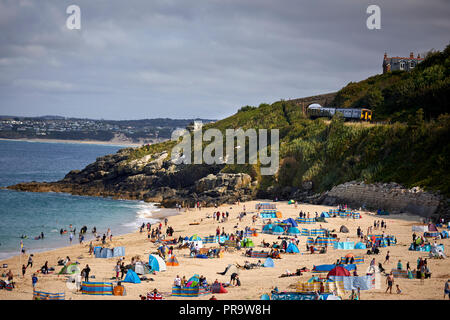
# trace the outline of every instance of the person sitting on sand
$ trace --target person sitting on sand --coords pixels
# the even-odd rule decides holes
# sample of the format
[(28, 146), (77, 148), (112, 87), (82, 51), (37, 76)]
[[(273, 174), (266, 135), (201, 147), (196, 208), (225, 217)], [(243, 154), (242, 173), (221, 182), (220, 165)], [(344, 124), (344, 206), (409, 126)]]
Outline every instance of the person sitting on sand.
[(397, 294), (401, 294), (402, 292), (402, 291), (399, 286), (400, 285), (396, 284), (396, 288)]

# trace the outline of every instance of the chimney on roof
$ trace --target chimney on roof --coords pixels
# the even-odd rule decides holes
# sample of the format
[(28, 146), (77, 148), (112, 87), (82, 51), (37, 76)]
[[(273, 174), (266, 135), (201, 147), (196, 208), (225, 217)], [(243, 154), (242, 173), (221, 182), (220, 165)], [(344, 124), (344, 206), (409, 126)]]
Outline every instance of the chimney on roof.
[(414, 56), (413, 52), (410, 52), (410, 59), (413, 59), (414, 57)]

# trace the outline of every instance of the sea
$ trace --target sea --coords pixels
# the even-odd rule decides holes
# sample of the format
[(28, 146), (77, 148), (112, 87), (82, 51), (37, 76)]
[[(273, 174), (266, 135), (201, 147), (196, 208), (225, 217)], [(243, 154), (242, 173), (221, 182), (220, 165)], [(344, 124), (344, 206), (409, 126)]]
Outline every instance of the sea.
[[(25, 192), (0, 189), (0, 260), (21, 254), (21, 240), (27, 253), (39, 252), (70, 245), (69, 232), (61, 235), (60, 230), (70, 230), (70, 225), (77, 231), (73, 239), (73, 244), (78, 243), (78, 232), (83, 226), (87, 226), (88, 231), (84, 241), (88, 241), (94, 237), (91, 230), (95, 226), (99, 235), (104, 234), (110, 227), (113, 237), (136, 231), (142, 223), (155, 223), (160, 221), (152, 216), (156, 213), (161, 217), (161, 209), (154, 203), (146, 203), (142, 201), (120, 200), (99, 197), (79, 196), (61, 193), (43, 193)], [(101, 156), (114, 153), (126, 146), (76, 143), (37, 142), (10, 140), (0, 140), (0, 188), (19, 183), (32, 181), (47, 182), (60, 180), (70, 171), (76, 169), (81, 170)], [(43, 239), (36, 239), (41, 233), (45, 234)]]

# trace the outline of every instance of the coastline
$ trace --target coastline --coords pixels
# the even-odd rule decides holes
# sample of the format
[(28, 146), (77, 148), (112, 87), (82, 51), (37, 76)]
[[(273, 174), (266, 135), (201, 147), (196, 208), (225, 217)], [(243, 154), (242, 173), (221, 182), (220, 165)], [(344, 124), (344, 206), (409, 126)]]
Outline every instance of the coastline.
[(88, 140), (75, 140), (53, 139), (29, 139), (25, 138), (21, 139), (14, 139), (0, 138), (0, 141), (21, 141), (35, 143), (33, 142), (50, 143), (59, 143), (80, 144), (103, 145), (113, 146), (134, 147), (139, 147), (143, 145), (139, 143), (135, 143), (124, 141), (113, 141), (115, 140), (110, 141)]
[[(225, 252), (223, 258), (213, 259), (203, 259), (189, 258), (189, 249), (175, 249), (175, 254), (180, 264), (178, 267), (167, 267), (167, 271), (145, 275), (154, 281), (144, 281), (140, 284), (125, 283), (127, 296), (86, 296), (68, 289), (65, 283), (66, 277), (55, 274), (40, 275), (37, 290), (52, 292), (65, 292), (67, 300), (91, 300), (95, 299), (130, 300), (138, 300), (140, 295), (157, 288), (167, 300), (209, 299), (210, 295), (193, 298), (171, 297), (172, 282), (176, 275), (190, 277), (194, 274), (204, 275), (210, 283), (217, 279), (222, 282), (229, 282), (229, 276), (217, 275), (229, 264), (249, 262), (256, 263), (258, 259), (244, 257), (245, 248), (239, 251)], [(275, 268), (260, 268), (253, 270), (239, 270), (242, 287), (229, 287), (227, 294), (217, 295), (217, 299), (240, 300), (258, 300), (262, 294), (267, 293), (276, 286), (282, 291), (294, 291), (297, 281), (307, 281), (315, 273), (307, 272), (299, 277), (279, 277), (288, 270), (295, 272), (296, 268), (306, 267), (311, 270), (314, 265), (329, 264), (350, 252), (355, 255), (364, 255), (366, 250), (342, 250), (330, 249), (327, 254), (311, 254), (305, 250), (306, 237), (299, 237), (300, 254), (282, 254), (282, 259), (275, 261)], [(360, 225), (365, 234), (368, 226), (373, 225), (374, 220), (383, 220), (387, 222), (386, 234), (394, 234), (398, 241), (397, 245), (381, 249), (381, 253), (373, 258), (383, 263), (386, 252), (390, 251), (391, 261), (383, 266), (389, 271), (396, 266), (398, 260), (402, 260), (405, 267), (407, 260), (415, 270), (417, 257), (429, 257), (426, 252), (407, 251), (411, 240), (411, 226), (418, 223), (420, 217), (403, 219), (394, 216), (377, 216), (372, 212), (360, 211), (362, 219), (326, 218), (327, 222), (313, 225), (299, 225), (299, 228), (318, 228), (319, 224), (331, 230), (337, 230), (338, 238), (357, 242), (356, 229)], [(28, 255), (2, 260), (0, 264), (8, 263), (8, 268), (4, 272), (10, 269), (14, 272), (17, 288), (11, 292), (0, 291), (0, 299), (32, 299), (31, 279), (31, 273), (36, 271), (47, 261), (57, 272), (62, 268), (56, 265), (57, 258), (69, 255), (72, 261), (78, 261), (83, 268), (88, 263), (96, 280), (110, 282), (114, 274), (113, 269), (118, 258), (98, 259), (88, 254), (88, 242), (83, 245), (78, 244), (35, 254), (33, 270), (28, 270), (24, 278), (18, 275), (22, 263), (26, 262)], [(168, 217), (168, 226), (172, 226), (175, 231), (173, 237), (198, 235), (202, 237), (214, 234), (217, 227), (231, 233), (249, 226), (261, 230), (264, 222), (259, 218), (254, 226), (251, 219), (255, 211), (255, 204), (260, 201), (251, 201), (235, 205), (220, 205), (218, 210), (222, 212), (229, 211), (230, 219), (223, 223), (218, 223), (211, 218), (214, 208), (193, 209)], [(418, 279), (408, 279), (396, 278), (395, 283), (400, 285), (403, 291), (401, 295), (384, 293), (385, 289), (384, 276), (380, 288), (361, 292), (361, 300), (387, 300), (442, 299), (442, 288), (448, 277), (448, 260), (429, 259), (428, 264), (434, 276), (422, 285)], [(149, 253), (156, 253), (158, 245), (147, 240), (147, 233), (137, 231), (113, 237), (112, 243), (107, 242), (107, 247), (125, 246), (125, 264), (129, 263), (132, 257), (139, 256), (143, 262), (147, 262)], [(325, 211), (336, 207), (317, 205), (299, 204), (297, 208), (284, 201), (277, 203), (277, 207), (283, 214), (282, 219), (297, 217), (300, 210), (312, 213)], [(261, 250), (260, 243), (264, 240), (269, 243), (280, 241), (276, 235), (260, 234), (256, 237), (252, 237), (256, 250)], [(364, 264), (358, 266), (358, 274), (364, 274), (373, 256), (365, 256)], [(445, 245), (445, 253), (449, 255), (450, 238), (437, 241)], [(248, 213), (240, 223), (238, 216), (245, 204)], [(346, 225), (351, 232), (344, 234), (338, 232), (340, 225)], [(218, 244), (204, 244), (204, 247), (218, 247)], [(349, 294), (348, 290), (343, 298), (347, 299)]]

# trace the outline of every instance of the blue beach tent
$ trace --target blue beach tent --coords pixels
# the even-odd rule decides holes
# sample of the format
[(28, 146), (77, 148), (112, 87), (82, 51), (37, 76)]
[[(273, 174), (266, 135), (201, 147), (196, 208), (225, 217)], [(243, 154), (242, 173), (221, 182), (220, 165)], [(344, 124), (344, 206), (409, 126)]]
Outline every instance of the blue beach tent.
[(298, 225), (296, 221), (292, 218), (289, 218), (283, 221), (283, 223), (286, 223), (291, 224), (292, 227), (297, 227)]
[(325, 212), (322, 212), (321, 215), (321, 217), (327, 218), (331, 218), (330, 217), (329, 213)]
[(300, 252), (298, 248), (294, 243), (290, 243), (287, 248), (286, 251), (288, 253), (298, 253)]
[(152, 271), (166, 271), (167, 269), (166, 264), (162, 258), (156, 255), (150, 254), (149, 257), (149, 267), (151, 270)]
[(278, 226), (275, 226), (272, 230), (272, 234), (276, 235), (280, 235), (284, 233), (284, 229), (280, 226), (276, 225)]
[(263, 265), (265, 267), (272, 267), (273, 269), (274, 265), (274, 262), (272, 258), (268, 257), (265, 261)]
[(140, 280), (138, 275), (131, 269), (128, 269), (128, 271), (124, 280), (123, 281), (123, 282), (136, 283), (141, 283), (141, 280)]
[(290, 235), (294, 236), (295, 235), (299, 235), (301, 234), (299, 229), (296, 227), (291, 227), (287, 230), (287, 234)]
[(273, 226), (272, 224), (268, 224), (264, 226), (262, 230), (263, 233), (271, 233)]

